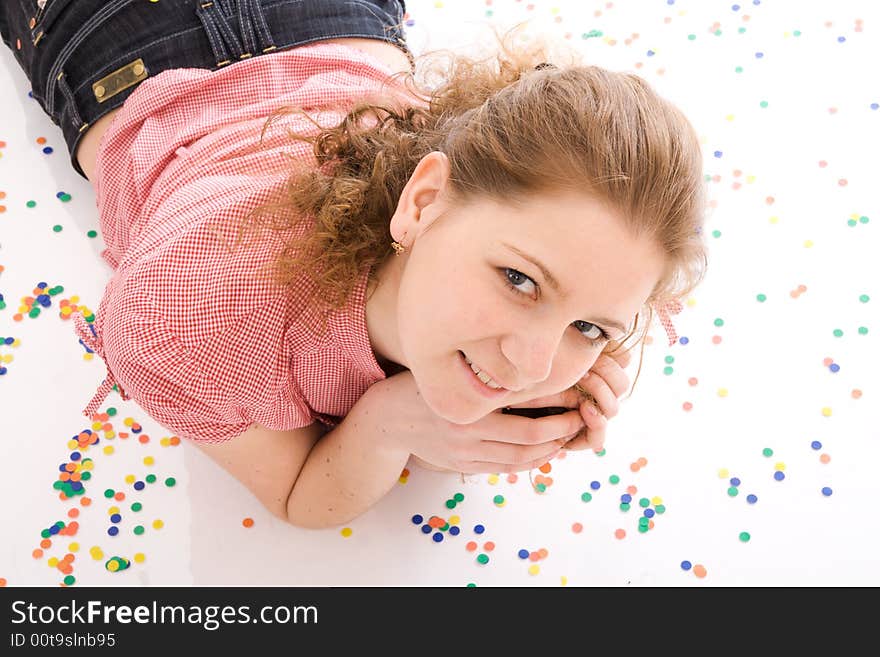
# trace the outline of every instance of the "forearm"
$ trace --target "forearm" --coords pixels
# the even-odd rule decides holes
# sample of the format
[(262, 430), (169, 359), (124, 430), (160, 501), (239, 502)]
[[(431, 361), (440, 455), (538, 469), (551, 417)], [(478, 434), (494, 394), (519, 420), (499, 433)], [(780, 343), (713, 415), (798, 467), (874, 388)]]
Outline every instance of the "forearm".
[[(339, 525), (360, 515), (388, 493), (397, 481), (409, 458), (409, 451), (395, 437), (388, 434), (389, 429), (383, 422), (378, 406), (365, 403), (361, 399), (339, 425), (319, 439), (310, 452), (294, 484), (287, 502), (288, 521), (298, 527), (323, 528)], [(382, 393), (375, 386), (367, 391), (366, 395), (374, 395)]]

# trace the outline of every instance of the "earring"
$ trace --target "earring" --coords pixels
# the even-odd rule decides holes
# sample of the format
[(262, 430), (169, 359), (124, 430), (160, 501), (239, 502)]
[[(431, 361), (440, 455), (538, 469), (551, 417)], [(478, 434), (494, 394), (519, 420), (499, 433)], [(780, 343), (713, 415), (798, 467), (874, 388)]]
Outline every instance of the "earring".
[(399, 255), (404, 252), (405, 252), (405, 247), (401, 244), (396, 241), (392, 241), (391, 245), (392, 247), (395, 251), (395, 255)]

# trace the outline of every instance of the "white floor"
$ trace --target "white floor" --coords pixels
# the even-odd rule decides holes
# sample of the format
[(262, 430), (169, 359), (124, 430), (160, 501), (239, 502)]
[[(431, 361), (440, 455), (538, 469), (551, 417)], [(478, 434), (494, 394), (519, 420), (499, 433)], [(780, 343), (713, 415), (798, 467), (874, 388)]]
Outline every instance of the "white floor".
[[(489, 20), (507, 24), (533, 15), (535, 25), (584, 50), (590, 63), (641, 75), (686, 112), (701, 135), (714, 208), (707, 227), (711, 263), (708, 277), (675, 323), (689, 343), (667, 348), (662, 327), (656, 322), (634, 393), (610, 425), (606, 456), (580, 452), (553, 463), (553, 483), (543, 494), (532, 490), (526, 475), (514, 483), (484, 475), (461, 478), (417, 469), (371, 511), (349, 524), (350, 533), (296, 529), (272, 518), (243, 487), (189, 445), (163, 447), (159, 441), (170, 434), (133, 404), (111, 393), (104, 408), (115, 406), (114, 430), (125, 431), (124, 418), (133, 417), (151, 441), (116, 437), (82, 454), (94, 460), (93, 478), (85, 483), (91, 506), (60, 500), (53, 484), (70, 456), (69, 440), (89, 425), (79, 413), (105, 374), (101, 360), (85, 361), (71, 322), (58, 318), (59, 301), (78, 295), (80, 304), (96, 311), (110, 271), (100, 258), (101, 241), (85, 235), (97, 225), (93, 190), (71, 169), (61, 132), (28, 96), (29, 84), (8, 49), (0, 50), (0, 142), (0, 206), (0, 291), (7, 305), (0, 313), (0, 336), (20, 339), (19, 346), (0, 345), (0, 447), (4, 456), (0, 484), (0, 575), (9, 585), (59, 585), (65, 575), (47, 562), (72, 552), (75, 586), (188, 584), (574, 586), (880, 585), (878, 526), (869, 512), (877, 496), (880, 436), (878, 357), (880, 274), (878, 267), (880, 90), (869, 82), (880, 78), (880, 11), (870, 2), (743, 4), (737, 12), (730, 3), (599, 3), (494, 1), (490, 10), (482, 3), (409, 0), (409, 40), (414, 50), (468, 43)], [(638, 533), (639, 506), (624, 514), (619, 497), (632, 484), (636, 498), (661, 498), (666, 510), (648, 533)], [(39, 317), (13, 321), (19, 303), (40, 282), (65, 287)], [(459, 515), (460, 533), (435, 544), (410, 518)], [(73, 506), (81, 509), (76, 536), (56, 536), (40, 558), (33, 558), (43, 530), (63, 520)], [(125, 479), (151, 473), (159, 480), (138, 492)], [(113, 555), (131, 560), (130, 568), (113, 574), (104, 566)], [(121, 507), (120, 535), (108, 536), (111, 506)], [(707, 568), (703, 579), (679, 566), (684, 559)], [(548, 556), (534, 563), (517, 555), (543, 548)], [(126, 492), (123, 503), (104, 498), (107, 488)], [(728, 496), (729, 477), (740, 478), (739, 496)], [(465, 498), (453, 511), (444, 503), (458, 492)], [(776, 463), (784, 463), (785, 481), (773, 480)], [(629, 466), (642, 456), (649, 462), (636, 473)], [(789, 293), (801, 284), (808, 290), (796, 298)], [(73, 196), (66, 204), (55, 197), (61, 191)]]

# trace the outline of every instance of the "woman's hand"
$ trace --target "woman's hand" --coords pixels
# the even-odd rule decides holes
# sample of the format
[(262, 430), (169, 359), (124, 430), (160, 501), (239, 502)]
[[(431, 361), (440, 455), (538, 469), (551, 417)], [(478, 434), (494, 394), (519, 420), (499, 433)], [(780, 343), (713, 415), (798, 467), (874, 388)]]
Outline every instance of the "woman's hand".
[[(536, 408), (556, 407), (558, 413), (564, 409), (579, 409), (586, 426), (563, 447), (567, 450), (578, 451), (590, 448), (597, 452), (603, 449), (608, 420), (618, 414), (619, 408), (617, 399), (625, 393), (631, 383), (624, 369), (630, 364), (631, 358), (629, 352), (620, 352), (613, 355), (606, 353), (614, 351), (620, 344), (611, 340), (585, 377), (574, 386), (559, 394), (539, 398), (510, 408)], [(600, 414), (592, 415), (590, 409), (598, 409)]]
[(370, 397), (377, 410), (370, 412), (389, 446), (398, 450), (408, 450), (416, 462), (427, 463), (431, 467), (464, 473), (510, 473), (529, 470), (539, 466), (556, 456), (567, 442), (576, 436), (586, 425), (576, 403), (562, 413), (535, 419), (504, 414), (499, 409), (470, 424), (453, 424), (436, 415), (424, 402), (411, 372), (407, 370), (375, 384), (376, 391)]

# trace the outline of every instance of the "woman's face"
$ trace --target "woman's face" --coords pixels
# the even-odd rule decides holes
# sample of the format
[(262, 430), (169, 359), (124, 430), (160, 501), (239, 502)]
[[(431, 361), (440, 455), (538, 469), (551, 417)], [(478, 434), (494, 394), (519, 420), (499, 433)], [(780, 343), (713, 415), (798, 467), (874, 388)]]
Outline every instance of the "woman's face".
[[(391, 257), (379, 271), (380, 283), (374, 297), (368, 297), (367, 325), (377, 358), (392, 360), (410, 369), (428, 407), (450, 423), (471, 424), (496, 409), (563, 391), (574, 384), (591, 368), (609, 339), (621, 340), (661, 275), (664, 260), (652, 244), (632, 240), (610, 211), (584, 195), (536, 197), (518, 205), (483, 200), (458, 210), (444, 203), (442, 190), (449, 173), (446, 156), (436, 151), (422, 160), (404, 190), (391, 223), (392, 236), (406, 246), (406, 253)], [(462, 352), (506, 390), (488, 396), (460, 354)]]

